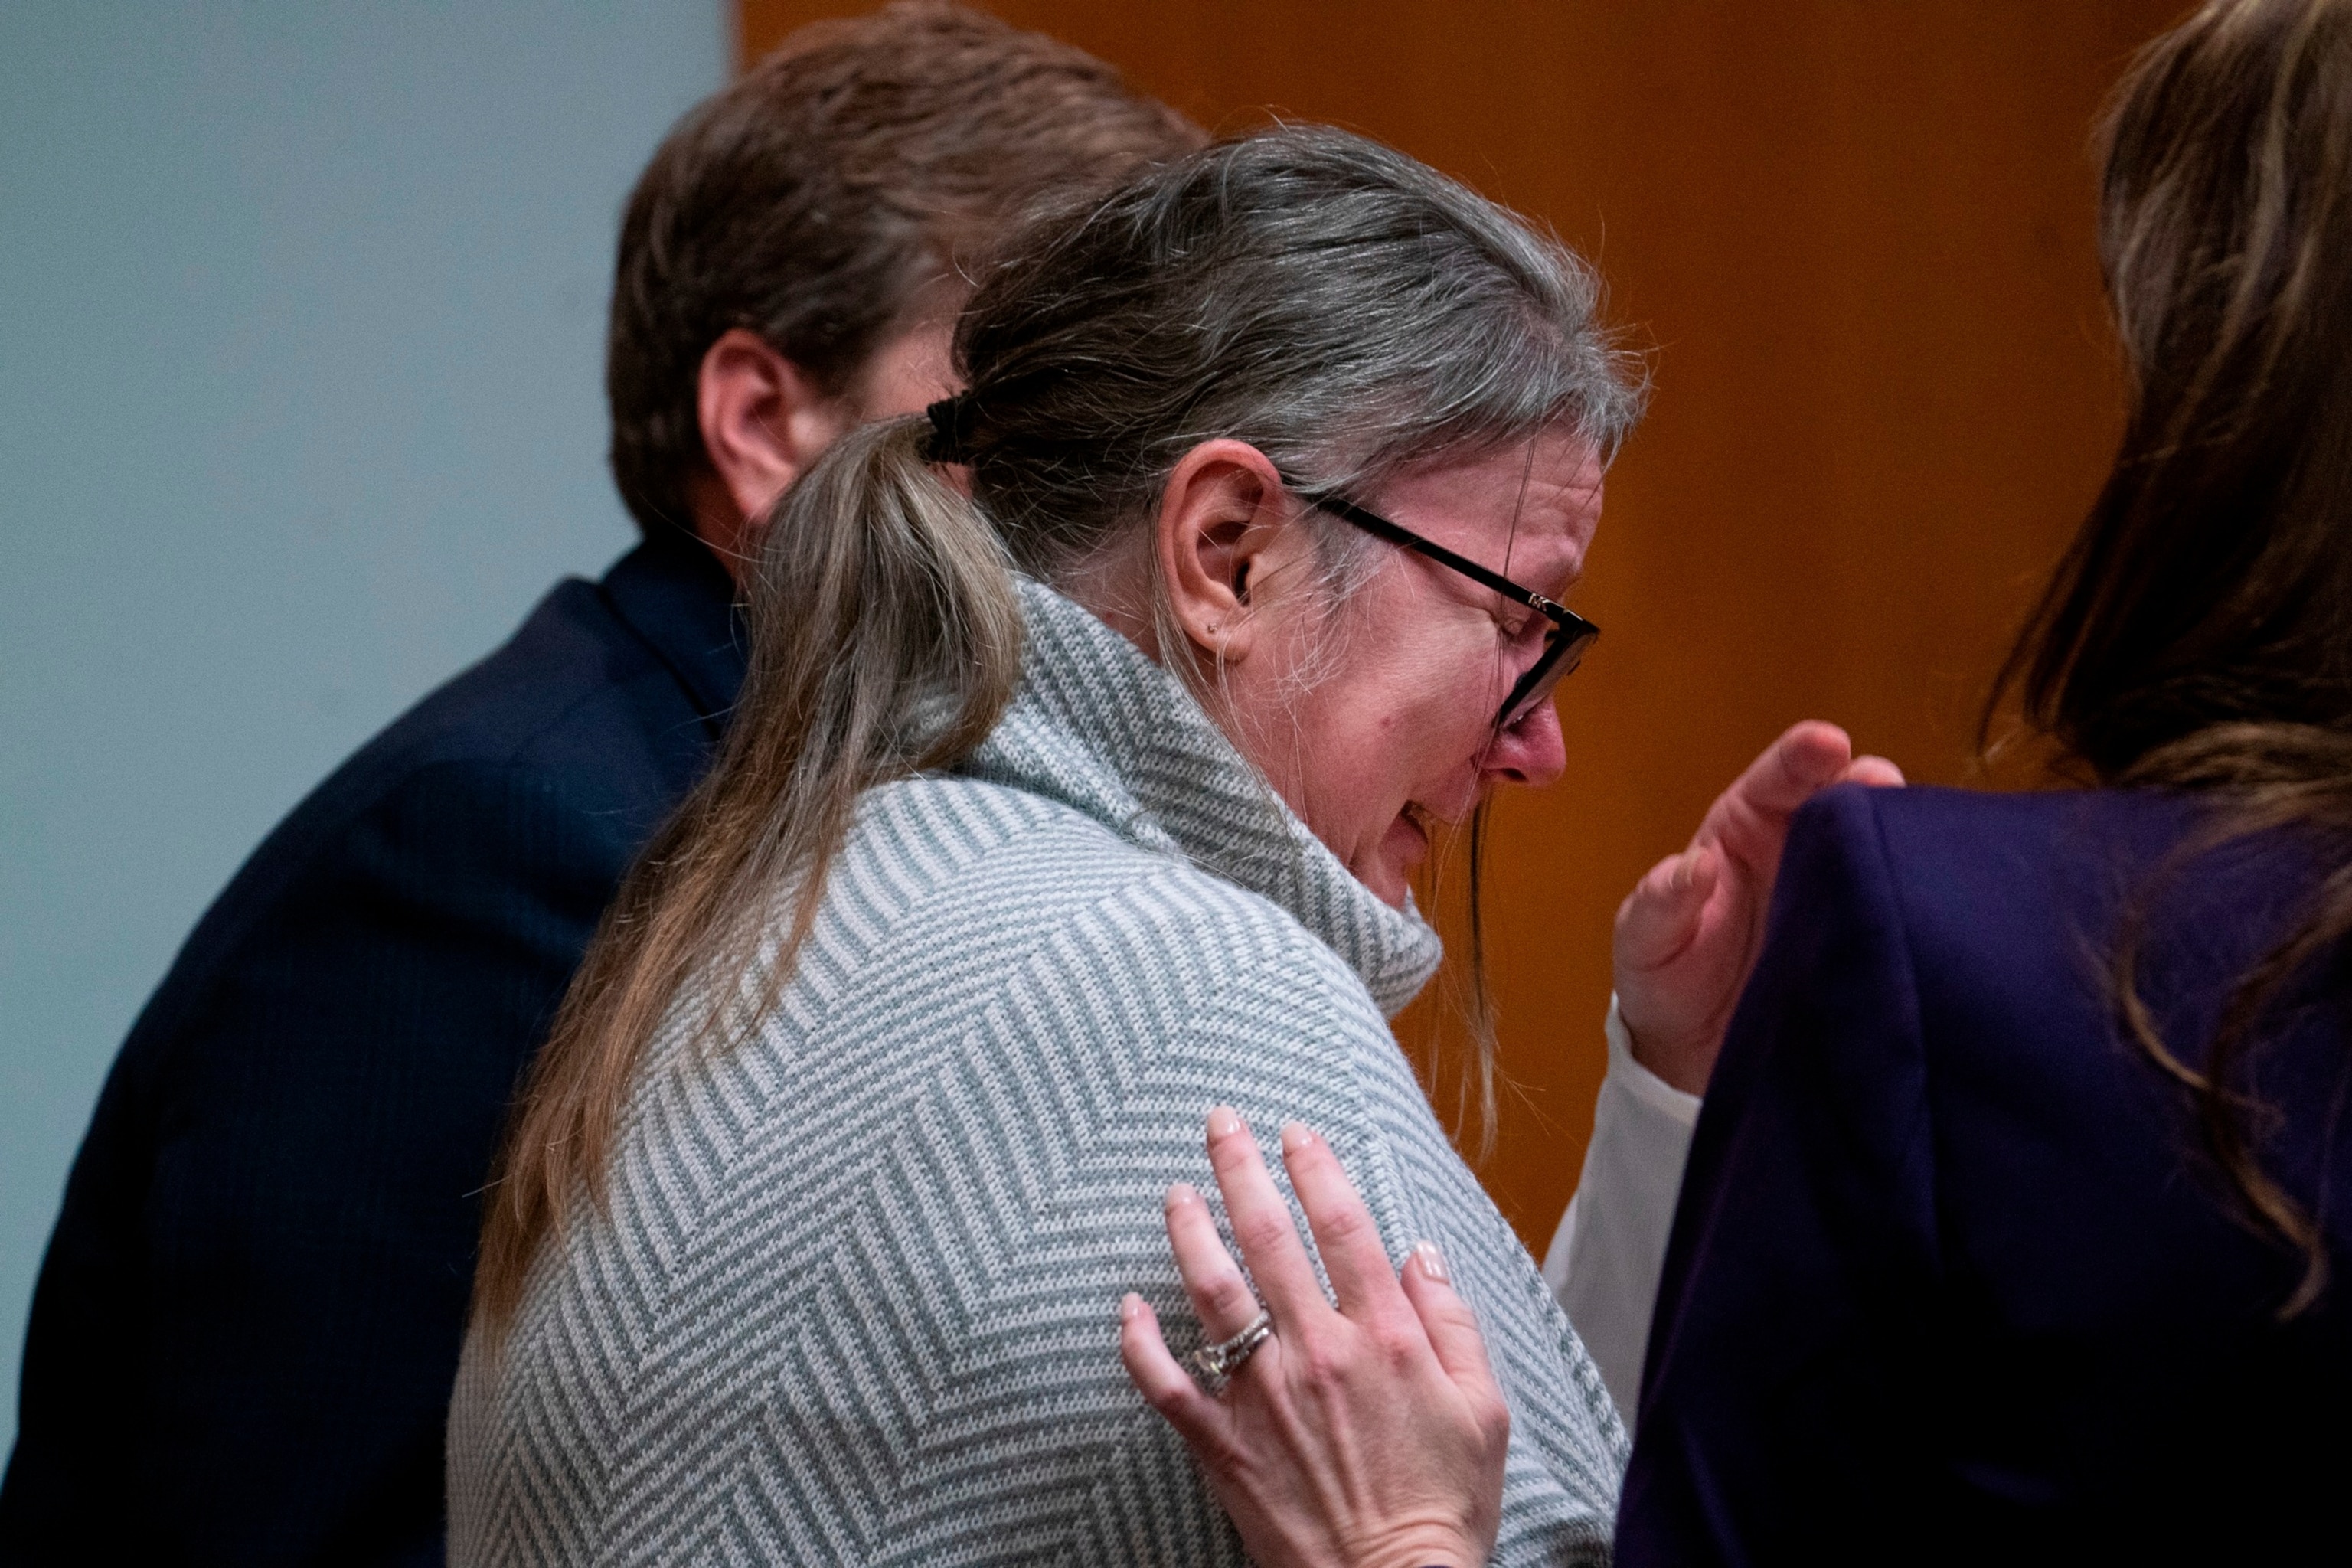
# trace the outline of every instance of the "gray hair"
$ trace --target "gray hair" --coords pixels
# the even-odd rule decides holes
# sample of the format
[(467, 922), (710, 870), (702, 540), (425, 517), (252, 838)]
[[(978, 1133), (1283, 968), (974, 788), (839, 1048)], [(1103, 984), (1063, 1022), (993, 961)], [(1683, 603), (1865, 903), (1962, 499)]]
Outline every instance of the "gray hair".
[(1038, 226), (982, 278), (955, 339), (972, 412), (961, 444), (979, 501), (1021, 567), (1049, 582), (1101, 548), (1108, 534), (1152, 511), (1173, 464), (1200, 441), (1229, 437), (1259, 447), (1283, 474), (1320, 490), (1365, 495), (1399, 472), (1571, 427), (1608, 459), (1640, 416), (1645, 392), (1638, 365), (1599, 326), (1597, 276), (1571, 250), (1459, 184), (1394, 150), (1332, 128), (1284, 128), (1213, 146), (1126, 187), (1075, 219)]

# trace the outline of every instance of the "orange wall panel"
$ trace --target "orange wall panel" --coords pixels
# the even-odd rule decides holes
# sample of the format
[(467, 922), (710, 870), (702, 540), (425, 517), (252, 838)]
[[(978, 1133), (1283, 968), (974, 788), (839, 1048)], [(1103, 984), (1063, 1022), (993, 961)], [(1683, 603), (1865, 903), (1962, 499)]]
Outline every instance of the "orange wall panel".
[[(1654, 408), (1612, 474), (1604, 517), (1577, 606), (1607, 628), (1591, 659), (1561, 690), (1570, 771), (1559, 786), (1500, 806), (1487, 898), (1507, 1076), (1499, 1146), (1482, 1172), (1519, 1232), (1539, 1250), (1573, 1186), (1601, 1067), (1610, 924), (1617, 900), (1654, 859), (1680, 847), (1714, 795), (1772, 734), (1801, 716), (1832, 718), (1924, 783), (1967, 777), (1975, 706), (2032, 592), (2096, 486), (2119, 420), (2117, 376), (2097, 289), (2094, 120), (2131, 49), (2177, 17), (2179, 0), (1778, 0), (1771, 5), (1675, 0), (1475, 0), (1449, 5), (1306, 0), (1161, 0), (1150, 6), (996, 0), (991, 10), (1085, 47), (1212, 128), (1243, 130), (1271, 111), (1347, 125), (1400, 146), (1550, 225), (1600, 264), (1612, 288), (1612, 314), (1654, 353)], [(740, 40), (751, 58), (803, 21), (869, 8), (803, 0), (742, 0)]]

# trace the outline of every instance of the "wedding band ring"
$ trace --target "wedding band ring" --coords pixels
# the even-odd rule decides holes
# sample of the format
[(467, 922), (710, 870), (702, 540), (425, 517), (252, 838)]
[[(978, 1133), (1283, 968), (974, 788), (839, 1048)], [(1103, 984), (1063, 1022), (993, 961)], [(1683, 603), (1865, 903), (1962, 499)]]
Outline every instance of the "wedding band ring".
[(1213, 1393), (1219, 1392), (1253, 1353), (1273, 1334), (1270, 1315), (1262, 1308), (1251, 1321), (1234, 1335), (1216, 1343), (1201, 1347), (1189, 1357), (1190, 1363)]

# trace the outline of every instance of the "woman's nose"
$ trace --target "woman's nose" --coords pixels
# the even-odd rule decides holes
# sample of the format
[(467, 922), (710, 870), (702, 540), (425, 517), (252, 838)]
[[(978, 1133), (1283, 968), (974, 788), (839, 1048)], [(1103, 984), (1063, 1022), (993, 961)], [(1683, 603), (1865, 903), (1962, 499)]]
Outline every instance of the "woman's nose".
[(1557, 782), (1565, 772), (1564, 735), (1553, 704), (1546, 700), (1517, 724), (1500, 731), (1484, 757), (1482, 770), (1486, 783), (1509, 783), (1540, 788)]

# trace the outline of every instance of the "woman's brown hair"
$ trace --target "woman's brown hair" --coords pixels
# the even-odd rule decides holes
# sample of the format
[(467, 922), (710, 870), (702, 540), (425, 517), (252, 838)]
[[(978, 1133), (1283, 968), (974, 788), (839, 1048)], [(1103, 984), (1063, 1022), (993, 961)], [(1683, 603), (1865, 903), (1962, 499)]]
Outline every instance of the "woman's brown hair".
[(2150, 887), (2126, 921), (2113, 961), (2124, 1024), (2140, 1049), (2191, 1093), (2209, 1149), (2251, 1221), (2302, 1255), (2305, 1272), (2284, 1311), (2299, 1312), (2326, 1287), (2327, 1248), (2315, 1216), (2264, 1168), (2250, 1064), (2286, 987), (2336, 953), (2352, 925), (2352, 0), (2215, 0), (2142, 51), (2119, 89), (2107, 121), (2101, 236), (2107, 289), (2127, 359), (2131, 396), (2125, 434), (2108, 478), (2008, 659), (1993, 695), (2019, 692), (2026, 719), (2101, 784), (2193, 793), (2211, 808), (2168, 868), (2258, 832), (2298, 832), (2323, 861), (2312, 900), (2295, 924), (2238, 978), (2197, 1066), (2164, 1038), (2138, 985)]

